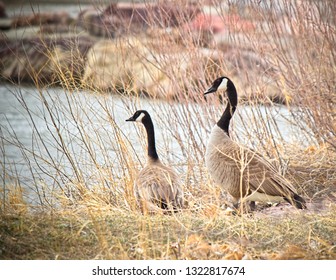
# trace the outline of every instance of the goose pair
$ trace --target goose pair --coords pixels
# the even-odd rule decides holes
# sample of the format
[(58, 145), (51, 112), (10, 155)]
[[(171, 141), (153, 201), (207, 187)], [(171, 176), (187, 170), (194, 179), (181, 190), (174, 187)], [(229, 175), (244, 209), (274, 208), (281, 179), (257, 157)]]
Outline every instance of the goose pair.
[[(224, 189), (233, 197), (235, 205), (249, 201), (274, 202), (287, 201), (297, 208), (302, 209), (306, 208), (305, 200), (298, 195), (293, 185), (277, 172), (275, 168), (269, 162), (256, 152), (241, 146), (230, 138), (229, 133), (229, 129), (230, 121), (236, 109), (238, 101), (236, 89), (232, 81), (226, 77), (220, 77), (214, 81), (212, 85), (204, 94), (205, 95), (221, 90), (226, 91), (228, 98), (228, 103), (221, 117), (212, 129), (206, 149), (205, 160), (208, 171), (216, 183)], [(147, 164), (140, 172), (134, 184), (135, 196), (143, 212), (149, 212), (168, 211), (175, 210), (183, 207), (183, 192), (180, 186), (178, 176), (174, 170), (162, 164), (156, 151), (155, 142), (154, 126), (148, 111), (140, 110), (135, 112), (133, 116), (125, 121), (133, 121), (140, 122), (144, 125), (147, 132), (148, 148), (148, 159)]]

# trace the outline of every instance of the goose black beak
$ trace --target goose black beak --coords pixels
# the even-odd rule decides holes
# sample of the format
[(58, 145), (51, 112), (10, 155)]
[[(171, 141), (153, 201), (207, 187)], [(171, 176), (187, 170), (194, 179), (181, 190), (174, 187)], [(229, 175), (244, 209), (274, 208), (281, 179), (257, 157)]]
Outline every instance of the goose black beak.
[(125, 120), (126, 121), (135, 121), (134, 117), (133, 116), (131, 117), (130, 118)]
[(204, 96), (211, 93), (216, 92), (217, 88), (216, 88), (212, 86), (213, 87), (211, 87), (207, 90), (204, 92)]

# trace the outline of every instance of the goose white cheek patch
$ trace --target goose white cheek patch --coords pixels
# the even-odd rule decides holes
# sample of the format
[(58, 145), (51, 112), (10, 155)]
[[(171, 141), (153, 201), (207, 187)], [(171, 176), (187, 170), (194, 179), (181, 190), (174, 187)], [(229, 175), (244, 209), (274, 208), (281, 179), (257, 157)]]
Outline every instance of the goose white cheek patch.
[(228, 81), (225, 77), (220, 84), (218, 88), (219, 89), (221, 89), (226, 90), (227, 88), (227, 83)]
[(143, 117), (144, 119), (145, 114), (143, 113), (141, 113), (136, 119), (135, 121), (138, 122), (142, 122)]

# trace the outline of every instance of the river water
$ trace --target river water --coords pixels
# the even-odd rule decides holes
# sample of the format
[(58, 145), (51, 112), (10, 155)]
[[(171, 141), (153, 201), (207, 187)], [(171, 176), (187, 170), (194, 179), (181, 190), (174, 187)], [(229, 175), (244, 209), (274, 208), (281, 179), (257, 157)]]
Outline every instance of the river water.
[[(90, 169), (92, 167), (82, 162), (92, 162), (92, 160), (86, 160), (89, 156), (88, 150), (95, 152), (92, 156), (98, 164), (103, 165), (106, 158), (115, 158), (115, 143), (108, 144), (113, 138), (113, 127), (124, 134), (129, 135), (134, 126), (126, 123), (125, 119), (132, 115), (132, 105), (126, 109), (124, 98), (116, 95), (99, 95), (82, 92), (67, 93), (62, 89), (55, 88), (40, 91), (32, 87), (19, 87), (6, 85), (0, 87), (1, 102), (0, 107), (1, 147), (1, 154), (2, 167), (1, 174), (6, 177), (1, 182), (7, 182), (19, 180), (20, 184), (29, 185), (33, 179), (43, 180), (48, 183), (58, 178), (54, 171), (59, 167), (63, 171), (59, 174), (66, 173), (73, 177), (73, 161), (80, 168)], [(133, 141), (139, 151), (141, 146), (139, 141)], [(90, 149), (85, 146), (85, 142), (91, 143)], [(98, 143), (106, 140), (106, 143)], [(109, 118), (113, 118), (112, 122)]]

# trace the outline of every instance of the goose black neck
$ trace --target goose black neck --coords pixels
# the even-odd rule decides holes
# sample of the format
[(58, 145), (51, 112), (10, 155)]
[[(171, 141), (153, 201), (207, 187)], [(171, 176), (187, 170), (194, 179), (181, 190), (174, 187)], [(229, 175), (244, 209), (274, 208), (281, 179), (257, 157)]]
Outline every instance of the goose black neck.
[(226, 107), (221, 117), (217, 123), (218, 126), (222, 129), (229, 135), (229, 127), (230, 121), (236, 109), (237, 103), (237, 92), (235, 87), (232, 81), (228, 80), (227, 86), (227, 90), (228, 102)]
[(159, 158), (156, 150), (155, 139), (154, 126), (152, 121), (150, 117), (149, 116), (145, 118), (142, 121), (145, 127), (147, 133), (148, 147), (148, 156), (153, 160), (158, 160)]

